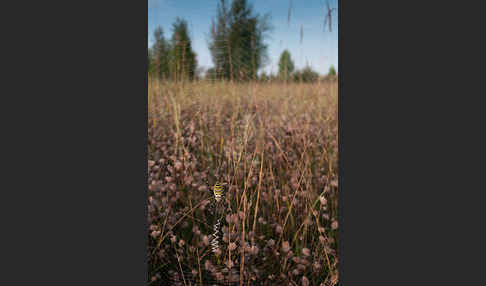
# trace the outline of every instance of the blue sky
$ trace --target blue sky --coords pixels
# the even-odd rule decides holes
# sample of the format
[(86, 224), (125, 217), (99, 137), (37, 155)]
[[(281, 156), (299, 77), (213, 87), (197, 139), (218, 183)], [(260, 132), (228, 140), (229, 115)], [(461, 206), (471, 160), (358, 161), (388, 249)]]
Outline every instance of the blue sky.
[[(253, 7), (253, 11), (262, 15), (268, 12), (271, 14), (271, 22), (273, 29), (266, 41), (269, 47), (268, 51), (270, 62), (263, 70), (269, 72), (278, 73), (278, 60), (282, 51), (286, 49), (289, 50), (294, 61), (296, 68), (302, 68), (308, 63), (313, 69), (322, 74), (326, 74), (332, 64), (338, 71), (338, 12), (334, 11), (332, 17), (332, 32), (325, 30), (323, 24), (326, 11), (325, 6), (325, 0), (292, 0), (291, 22), (287, 22), (290, 0), (247, 0)], [(188, 21), (194, 50), (197, 54), (198, 64), (206, 69), (213, 66), (207, 42), (210, 30), (211, 20), (215, 18), (219, 0), (148, 0), (148, 43), (151, 47), (153, 40), (153, 30), (158, 26), (163, 27), (165, 38), (170, 38), (172, 34), (172, 24), (176, 18), (180, 17)], [(331, 7), (338, 7), (337, 0), (328, 0)], [(300, 33), (302, 25), (304, 34), (302, 45), (300, 41)]]

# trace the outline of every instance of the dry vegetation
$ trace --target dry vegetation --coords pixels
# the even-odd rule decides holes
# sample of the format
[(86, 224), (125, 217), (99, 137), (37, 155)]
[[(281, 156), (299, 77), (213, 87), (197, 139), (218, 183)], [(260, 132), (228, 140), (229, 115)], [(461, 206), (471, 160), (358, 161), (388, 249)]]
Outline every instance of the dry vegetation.
[[(149, 185), (148, 198), (148, 260), (150, 285), (214, 285), (218, 284), (271, 285), (336, 285), (338, 277), (337, 232), (337, 217), (338, 147), (337, 136), (337, 82), (307, 84), (251, 83), (240, 84), (203, 82), (180, 84), (149, 81), (148, 180)], [(211, 226), (206, 223), (206, 209), (211, 194), (208, 190), (208, 183), (213, 185), (216, 180), (228, 183), (226, 199), (228, 207), (221, 245), (221, 261), (217, 263), (210, 249)]]

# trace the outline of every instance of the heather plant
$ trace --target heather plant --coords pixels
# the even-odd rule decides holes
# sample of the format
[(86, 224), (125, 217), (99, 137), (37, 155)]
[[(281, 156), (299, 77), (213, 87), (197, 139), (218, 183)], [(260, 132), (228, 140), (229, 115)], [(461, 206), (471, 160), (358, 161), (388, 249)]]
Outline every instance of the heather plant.
[[(162, 83), (156, 80), (149, 80), (148, 149), (148, 276), (150, 285), (186, 285), (336, 285), (338, 276), (337, 230), (338, 151), (337, 130), (337, 82), (295, 83), (242, 83), (216, 82)], [(216, 182), (225, 182), (225, 205), (217, 256), (211, 249), (212, 219), (208, 210), (212, 203), (211, 187)]]

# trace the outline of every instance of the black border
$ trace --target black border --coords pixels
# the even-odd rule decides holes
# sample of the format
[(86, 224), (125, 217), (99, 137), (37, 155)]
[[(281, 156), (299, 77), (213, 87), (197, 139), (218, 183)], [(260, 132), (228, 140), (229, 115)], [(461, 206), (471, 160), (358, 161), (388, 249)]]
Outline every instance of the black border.
[(9, 77), (19, 76), (18, 82), (5, 78), (12, 88), (2, 94), (10, 94), (9, 98), (20, 101), (17, 110), (13, 104), (3, 104), (4, 109), (14, 110), (5, 121), (15, 133), (5, 129), (2, 138), (12, 140), (14, 145), (3, 150), (15, 157), (2, 181), (12, 183), (2, 189), (6, 195), (15, 197), (12, 201), (2, 198), (3, 206), (9, 206), (12, 211), (2, 217), (10, 223), (1, 231), (8, 240), (1, 256), (10, 263), (3, 273), (0, 285), (147, 285), (146, 247), (147, 159), (147, 1), (104, 2), (87, 0), (69, 3), (20, 3), (17, 11), (12, 7), (5, 8), (15, 21), (9, 20), (8, 30), (16, 37), (4, 39), (14, 48), (3, 55), (14, 60)]

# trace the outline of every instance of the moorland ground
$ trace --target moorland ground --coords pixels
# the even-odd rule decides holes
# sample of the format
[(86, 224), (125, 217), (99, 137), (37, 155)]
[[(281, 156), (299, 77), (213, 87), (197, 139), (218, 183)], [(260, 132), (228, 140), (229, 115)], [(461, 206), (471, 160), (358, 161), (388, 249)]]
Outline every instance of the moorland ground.
[[(338, 151), (337, 82), (299, 83), (240, 83), (218, 82), (167, 83), (150, 79), (148, 97), (148, 169), (148, 277), (150, 285), (164, 285), (169, 279), (172, 285), (211, 285), (219, 282), (248, 283), (252, 285), (335, 285), (338, 277), (337, 229)], [(228, 208), (223, 227), (223, 240), (220, 244), (220, 261), (215, 260), (210, 245), (212, 229), (205, 211), (209, 206), (211, 194), (208, 188), (217, 181), (224, 182), (227, 186), (225, 198)]]

